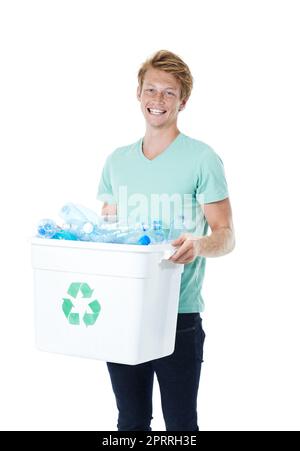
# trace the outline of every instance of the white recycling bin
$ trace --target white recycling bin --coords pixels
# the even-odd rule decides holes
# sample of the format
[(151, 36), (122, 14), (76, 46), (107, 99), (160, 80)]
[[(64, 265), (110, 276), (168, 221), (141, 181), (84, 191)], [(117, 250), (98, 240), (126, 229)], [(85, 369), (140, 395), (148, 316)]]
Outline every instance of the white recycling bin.
[(171, 262), (167, 259), (176, 250), (169, 244), (151, 245), (147, 246), (137, 245), (98, 243), (38, 238), (31, 238), (32, 264), (34, 270), (35, 326), (36, 347), (41, 350), (132, 365), (171, 355), (174, 349), (181, 277), (184, 265)]

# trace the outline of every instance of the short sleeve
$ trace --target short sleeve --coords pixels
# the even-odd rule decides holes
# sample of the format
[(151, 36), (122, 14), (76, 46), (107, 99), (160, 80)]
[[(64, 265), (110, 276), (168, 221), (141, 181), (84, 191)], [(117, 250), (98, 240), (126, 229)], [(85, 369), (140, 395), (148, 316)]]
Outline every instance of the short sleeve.
[(227, 183), (225, 175), (223, 163), (221, 159), (213, 149), (208, 148), (203, 157), (200, 164), (198, 181), (196, 191), (196, 196), (199, 203), (205, 204), (222, 200), (229, 197)]
[(103, 168), (102, 173), (98, 187), (97, 198), (99, 200), (102, 202), (110, 204), (115, 204), (117, 203), (114, 195), (113, 192), (111, 180), (111, 156), (112, 155), (108, 156), (106, 160)]

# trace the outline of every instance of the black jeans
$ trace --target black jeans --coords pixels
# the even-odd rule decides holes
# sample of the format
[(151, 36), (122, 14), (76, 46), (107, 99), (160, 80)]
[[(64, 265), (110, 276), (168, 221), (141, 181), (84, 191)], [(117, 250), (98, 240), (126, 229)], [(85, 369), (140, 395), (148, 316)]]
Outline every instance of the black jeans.
[(184, 313), (178, 315), (175, 348), (174, 352), (169, 356), (136, 365), (130, 365), (107, 362), (112, 385), (119, 413), (117, 427), (119, 431), (152, 431), (150, 425), (152, 417), (152, 397), (154, 373), (156, 373), (161, 395), (162, 410), (167, 431), (195, 431), (199, 430), (197, 422), (197, 398), (203, 354), (203, 347), (205, 336), (202, 326), (202, 320), (199, 313)]

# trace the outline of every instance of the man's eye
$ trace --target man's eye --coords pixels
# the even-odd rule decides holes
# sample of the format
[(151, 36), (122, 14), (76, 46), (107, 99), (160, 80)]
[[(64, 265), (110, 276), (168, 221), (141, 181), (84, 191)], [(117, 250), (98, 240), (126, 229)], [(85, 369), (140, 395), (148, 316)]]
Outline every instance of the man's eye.
[(173, 92), (167, 92), (168, 95), (172, 95), (173, 96), (174, 95)]

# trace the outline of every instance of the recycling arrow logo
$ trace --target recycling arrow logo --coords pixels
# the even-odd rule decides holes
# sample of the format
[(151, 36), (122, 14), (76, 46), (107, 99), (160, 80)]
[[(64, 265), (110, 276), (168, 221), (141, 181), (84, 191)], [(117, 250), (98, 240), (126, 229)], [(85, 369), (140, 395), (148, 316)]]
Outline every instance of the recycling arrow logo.
[(82, 321), (86, 326), (90, 326), (94, 325), (100, 313), (101, 307), (97, 299), (88, 302), (92, 297), (94, 289), (93, 291), (87, 283), (75, 282), (71, 283), (67, 292), (71, 297), (73, 299), (67, 298), (63, 298), (62, 310), (69, 323), (72, 325), (80, 325)]

